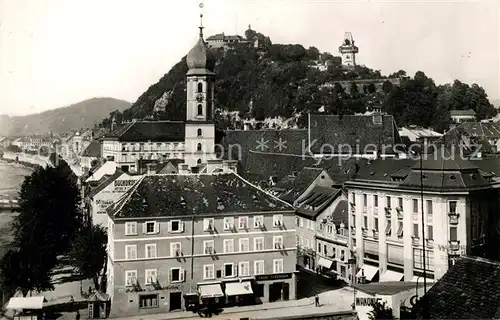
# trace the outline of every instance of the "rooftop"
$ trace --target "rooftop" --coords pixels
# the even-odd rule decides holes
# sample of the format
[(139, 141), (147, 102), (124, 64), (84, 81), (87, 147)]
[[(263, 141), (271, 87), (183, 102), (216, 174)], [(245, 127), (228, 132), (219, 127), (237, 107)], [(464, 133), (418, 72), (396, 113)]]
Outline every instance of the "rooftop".
[[(297, 211), (298, 214), (311, 218), (315, 218), (327, 207), (341, 194), (341, 190), (339, 189), (329, 187), (315, 186), (307, 196), (300, 201)], [(347, 206), (346, 211), (347, 213)]]
[(86, 196), (90, 198), (94, 197), (96, 195), (103, 190), (112, 183), (119, 177), (123, 174), (124, 174), (124, 172), (118, 169), (117, 169), (113, 175), (104, 175), (99, 184), (93, 188), (91, 188), (91, 190)]
[[(464, 256), (458, 259), (454, 266), (438, 281), (437, 281), (427, 293), (424, 298), (427, 302), (430, 318), (435, 319), (500, 319), (500, 262), (493, 261), (481, 258)], [(422, 308), (422, 300), (415, 305), (416, 312), (421, 314)]]
[(101, 145), (100, 141), (96, 140), (92, 140), (85, 150), (83, 151), (81, 156), (84, 157), (89, 157), (100, 158), (101, 156)]
[(123, 124), (115, 130), (103, 136), (102, 139), (113, 139), (124, 142), (146, 142), (150, 141), (155, 142), (183, 142), (185, 137), (185, 124), (181, 121), (136, 121), (131, 123)]
[(483, 137), (487, 139), (491, 139), (491, 140), (500, 138), (500, 124), (497, 122), (464, 122), (457, 127), (463, 128), (469, 136), (478, 137)]
[(450, 110), (450, 114), (452, 117), (455, 116), (475, 116), (476, 114), (476, 112), (472, 109), (468, 109), (466, 110)]
[[(408, 282), (394, 281), (392, 282), (374, 282), (366, 284), (357, 284), (353, 285), (354, 288), (360, 291), (374, 295), (393, 295), (402, 292), (410, 290), (415, 290), (417, 285), (415, 282)], [(423, 287), (423, 283), (419, 283), (419, 287)]]
[(306, 190), (318, 177), (324, 170), (320, 168), (312, 168), (306, 167), (296, 176), (290, 177), (290, 176), (278, 182), (272, 189), (279, 190), (279, 198), (291, 204), (306, 191)]
[(228, 214), (287, 211), (295, 211), (290, 205), (258, 188), (234, 173), (224, 173), (226, 174), (198, 175), (147, 175), (126, 193), (122, 201), (109, 208), (108, 214), (114, 218), (158, 217), (203, 215)]

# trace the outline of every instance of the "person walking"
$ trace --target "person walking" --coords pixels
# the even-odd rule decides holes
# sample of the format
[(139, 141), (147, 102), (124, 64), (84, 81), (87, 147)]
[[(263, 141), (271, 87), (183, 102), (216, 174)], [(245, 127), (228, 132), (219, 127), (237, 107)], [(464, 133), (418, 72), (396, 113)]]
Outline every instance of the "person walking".
[(319, 296), (317, 293), (315, 296), (315, 306), (318, 307), (320, 306), (319, 300)]

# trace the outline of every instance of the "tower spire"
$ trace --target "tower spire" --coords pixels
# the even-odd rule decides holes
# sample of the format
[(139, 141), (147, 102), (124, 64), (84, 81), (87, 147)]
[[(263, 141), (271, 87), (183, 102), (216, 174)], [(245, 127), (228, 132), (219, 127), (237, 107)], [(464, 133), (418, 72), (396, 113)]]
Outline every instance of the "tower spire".
[[(203, 13), (200, 13), (200, 27), (199, 25), (200, 33), (200, 38), (203, 38), (203, 28), (204, 30), (203, 23)], [(203, 2), (200, 2), (199, 7), (201, 12), (204, 6)]]

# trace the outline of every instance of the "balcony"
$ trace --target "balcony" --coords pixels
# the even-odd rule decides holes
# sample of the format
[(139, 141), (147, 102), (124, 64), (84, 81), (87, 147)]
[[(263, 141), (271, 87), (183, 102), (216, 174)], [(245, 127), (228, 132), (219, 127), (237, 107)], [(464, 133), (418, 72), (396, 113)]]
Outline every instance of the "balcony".
[(432, 249), (434, 247), (434, 243), (433, 239), (426, 239), (426, 247)]
[(448, 212), (449, 220), (449, 224), (455, 225), (458, 224), (459, 220), (459, 214), (455, 212), (450, 212), (449, 214)]
[(365, 227), (363, 227), (362, 230), (362, 235), (363, 237), (367, 237), (368, 231), (369, 230)]
[(415, 236), (412, 236), (412, 242), (413, 246), (419, 246), (420, 244), (420, 238)]
[(377, 230), (373, 230), (373, 237), (374, 239), (378, 239), (379, 237), (379, 231)]
[(449, 250), (452, 251), (458, 251), (460, 248), (460, 241), (456, 240), (452, 241), (449, 241)]
[(385, 214), (386, 218), (391, 218), (391, 208), (389, 207), (385, 207)]

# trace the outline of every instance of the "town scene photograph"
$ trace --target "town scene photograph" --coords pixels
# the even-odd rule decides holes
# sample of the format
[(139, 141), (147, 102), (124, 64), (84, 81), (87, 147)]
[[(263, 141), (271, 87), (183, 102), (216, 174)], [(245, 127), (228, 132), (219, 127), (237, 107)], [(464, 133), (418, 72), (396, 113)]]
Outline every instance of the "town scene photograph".
[(0, 0), (0, 320), (120, 319), (129, 320), (187, 320), (205, 318), (234, 320), (500, 319), (500, 62), (500, 1), (174, 0)]

